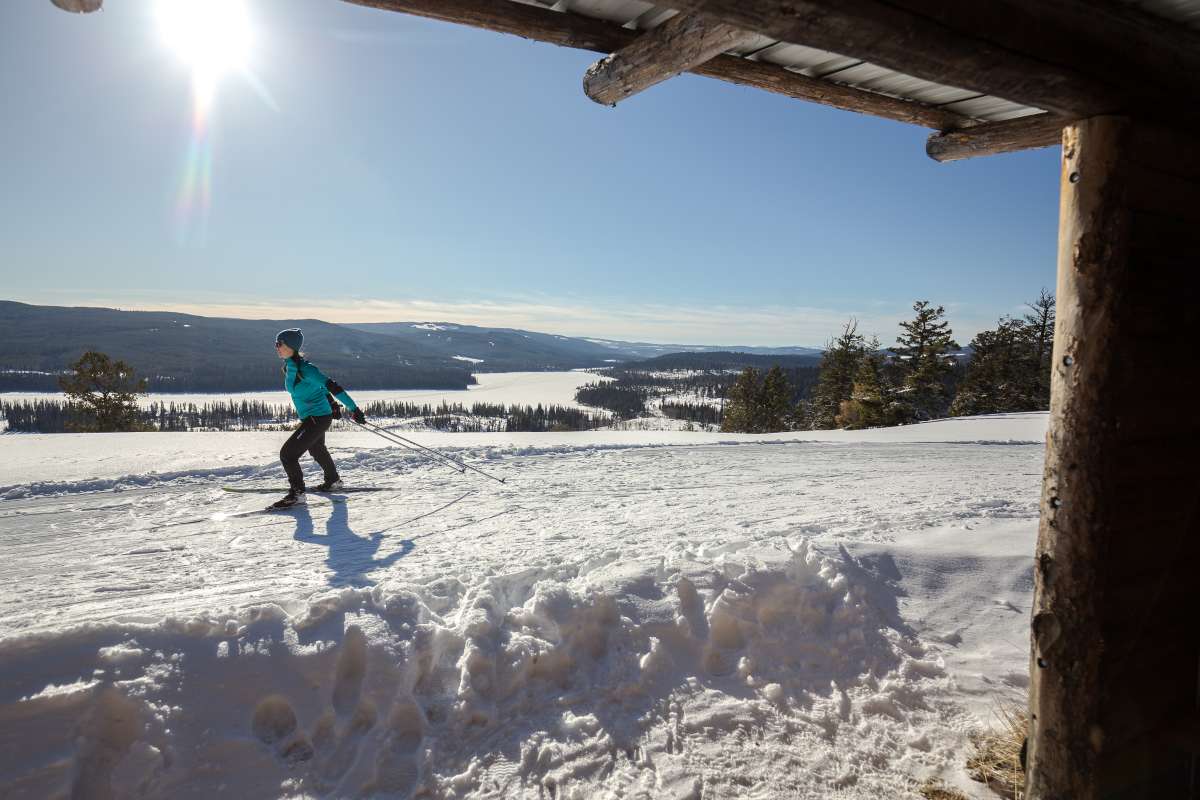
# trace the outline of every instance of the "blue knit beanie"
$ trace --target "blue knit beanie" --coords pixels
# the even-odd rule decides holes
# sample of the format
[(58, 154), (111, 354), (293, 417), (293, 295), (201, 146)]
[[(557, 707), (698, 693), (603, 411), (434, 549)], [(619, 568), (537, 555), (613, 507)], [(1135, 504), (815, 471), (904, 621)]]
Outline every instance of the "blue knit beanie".
[(299, 352), (301, 348), (303, 340), (303, 335), (301, 329), (297, 328), (292, 328), (281, 331), (277, 334), (276, 341), (281, 342), (289, 347), (293, 350)]

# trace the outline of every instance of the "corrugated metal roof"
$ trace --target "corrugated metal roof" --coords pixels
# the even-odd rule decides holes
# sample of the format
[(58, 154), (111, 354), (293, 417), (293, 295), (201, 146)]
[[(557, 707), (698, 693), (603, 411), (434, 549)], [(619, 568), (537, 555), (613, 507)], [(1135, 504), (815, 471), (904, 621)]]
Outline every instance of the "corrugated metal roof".
[[(728, 54), (774, 64), (803, 75), (893, 97), (937, 106), (982, 121), (1001, 121), (1039, 113), (1042, 109), (955, 87), (937, 84), (850, 57), (793, 43), (778, 41), (755, 33)], [(635, 30), (649, 30), (663, 23), (677, 12), (667, 7), (637, 0), (513, 0), (617, 23)], [(1148, 13), (1200, 30), (1200, 0), (1121, 0)]]
[[(753, 35), (728, 54), (774, 64), (806, 76), (903, 99), (944, 106), (960, 114), (981, 120), (1001, 120), (1037, 113), (1042, 109), (1014, 104), (1001, 99), (954, 87), (940, 85), (839, 54), (773, 39), (762, 35)], [(660, 25), (676, 13), (671, 8), (632, 0), (516, 0), (617, 23), (633, 29), (647, 30)]]

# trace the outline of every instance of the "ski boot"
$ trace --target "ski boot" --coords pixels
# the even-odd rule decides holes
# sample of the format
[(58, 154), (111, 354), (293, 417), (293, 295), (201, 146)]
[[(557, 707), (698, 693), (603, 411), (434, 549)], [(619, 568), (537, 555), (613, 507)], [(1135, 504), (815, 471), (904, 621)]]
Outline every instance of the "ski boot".
[(306, 503), (306, 495), (303, 489), (299, 490), (291, 489), (282, 499), (268, 506), (268, 510), (277, 510), (289, 508), (298, 505), (302, 505)]

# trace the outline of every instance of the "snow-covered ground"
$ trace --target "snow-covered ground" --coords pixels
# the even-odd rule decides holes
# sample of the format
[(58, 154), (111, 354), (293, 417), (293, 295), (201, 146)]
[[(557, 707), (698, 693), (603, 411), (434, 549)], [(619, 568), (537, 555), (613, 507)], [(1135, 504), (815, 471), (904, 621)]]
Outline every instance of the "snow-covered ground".
[[(558, 405), (570, 407), (583, 407), (574, 400), (576, 390), (583, 385), (612, 379), (581, 370), (576, 371), (481, 373), (475, 375), (478, 383), (465, 390), (356, 390), (348, 388), (356, 403), (364, 405), (376, 401), (391, 401), (433, 405), (458, 403), (468, 407), (475, 402), (508, 405)], [(229, 401), (255, 401), (279, 405), (290, 405), (290, 398), (285, 390), (274, 391), (231, 393), (153, 393), (140, 398), (140, 405), (147, 407), (153, 402), (202, 404)], [(12, 402), (27, 400), (62, 400), (65, 396), (60, 393), (30, 392), (2, 392), (0, 399)]]
[(390, 488), (279, 514), (246, 514), (274, 497), (224, 493), (219, 486), (282, 486), (278, 433), (4, 435), (0, 483), (0, 797), (47, 797), (904, 798), (927, 776), (938, 775), (979, 797), (991, 796), (962, 775), (968, 732), (988, 724), (994, 703), (1025, 692), (1032, 563), (1046, 415), (1024, 414), (943, 421), (884, 430), (758, 436), (672, 432), (559, 434), (405, 434), (507, 480), (504, 484), (430, 463), (362, 432), (337, 431), (329, 443), (348, 483)]

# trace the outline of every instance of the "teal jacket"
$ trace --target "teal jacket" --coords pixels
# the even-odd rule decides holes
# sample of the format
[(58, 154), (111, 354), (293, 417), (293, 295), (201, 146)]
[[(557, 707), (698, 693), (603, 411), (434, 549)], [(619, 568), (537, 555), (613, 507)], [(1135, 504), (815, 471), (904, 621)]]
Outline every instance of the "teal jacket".
[(289, 358), (284, 362), (284, 387), (290, 394), (300, 420), (313, 416), (323, 416), (332, 414), (332, 408), (326, 396), (331, 394), (342, 404), (352, 411), (357, 409), (357, 405), (339, 384), (328, 378), (314, 365), (308, 361)]

